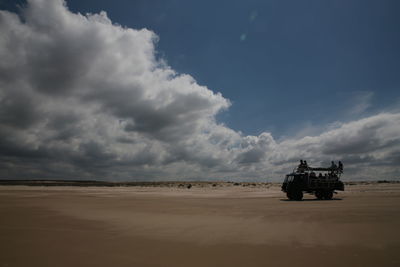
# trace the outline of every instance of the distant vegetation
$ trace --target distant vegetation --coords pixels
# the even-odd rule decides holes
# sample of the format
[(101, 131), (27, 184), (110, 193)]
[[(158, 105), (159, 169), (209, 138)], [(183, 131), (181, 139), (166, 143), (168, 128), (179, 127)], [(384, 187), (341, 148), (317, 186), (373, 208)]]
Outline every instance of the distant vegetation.
[(87, 187), (91, 186), (106, 187), (125, 187), (130, 186), (153, 187), (172, 187), (185, 188), (189, 189), (192, 187), (207, 187), (230, 186), (240, 186), (265, 187), (269, 187), (272, 183), (254, 182), (239, 182), (205, 181), (144, 181), (122, 182), (94, 181), (96, 180), (0, 180), (0, 185), (14, 185), (37, 186), (80, 186)]
[[(230, 186), (253, 187), (263, 187), (267, 188), (274, 185), (280, 185), (280, 182), (275, 183), (259, 182), (245, 182), (201, 181), (144, 181), (122, 182), (114, 182), (90, 180), (0, 180), (0, 185), (14, 185), (37, 186), (70, 186), (93, 187), (127, 187), (131, 186), (148, 187), (172, 187), (185, 188), (189, 189), (193, 187), (211, 187)], [(345, 182), (346, 185), (372, 184), (377, 183), (400, 183), (400, 181), (378, 180), (380, 181), (367, 181)]]

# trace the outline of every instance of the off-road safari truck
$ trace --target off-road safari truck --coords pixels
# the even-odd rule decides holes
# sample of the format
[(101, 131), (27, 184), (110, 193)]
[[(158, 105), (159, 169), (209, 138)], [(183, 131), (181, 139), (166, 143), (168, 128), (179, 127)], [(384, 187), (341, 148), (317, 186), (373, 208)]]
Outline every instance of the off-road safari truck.
[(343, 165), (338, 166), (332, 166), (328, 168), (320, 168), (322, 167), (315, 168), (305, 165), (297, 167), (291, 174), (287, 174), (281, 187), (283, 192), (285, 192), (290, 200), (302, 200), (303, 196), (303, 192), (316, 195), (317, 199), (332, 199), (335, 190), (344, 191), (344, 185), (342, 181), (340, 181), (340, 177), (343, 172)]

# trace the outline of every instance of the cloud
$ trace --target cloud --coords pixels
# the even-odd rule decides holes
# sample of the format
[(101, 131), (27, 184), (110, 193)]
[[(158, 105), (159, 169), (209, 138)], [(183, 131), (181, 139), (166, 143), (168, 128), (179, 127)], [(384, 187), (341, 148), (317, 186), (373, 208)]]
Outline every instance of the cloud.
[[(324, 164), (328, 164), (330, 160), (339, 159), (349, 163), (349, 167), (355, 171), (349, 176), (364, 179), (385, 178), (384, 175), (388, 175), (393, 179), (398, 177), (399, 167), (393, 163), (393, 155), (397, 155), (400, 150), (400, 138), (398, 133), (400, 132), (400, 114), (384, 113), (376, 115), (355, 121), (338, 125), (335, 128), (313, 137), (309, 136), (296, 140), (286, 140), (279, 144), (279, 148), (282, 149), (282, 152), (295, 157), (299, 155), (304, 158), (311, 159), (308, 161)], [(376, 167), (377, 163), (384, 163), (380, 167)], [(279, 158), (280, 162), (284, 162), (285, 159)], [(285, 160), (293, 159), (290, 157)]]
[(352, 96), (351, 106), (352, 106), (348, 112), (352, 115), (359, 115), (365, 113), (366, 110), (371, 107), (371, 101), (374, 95), (374, 93), (370, 91), (362, 91), (355, 93), (353, 97)]
[[(166, 179), (242, 179), (263, 180), (267, 178), (279, 179), (295, 165), (300, 157), (316, 164), (324, 164), (333, 159), (348, 159), (349, 177), (374, 178), (390, 178), (395, 177), (400, 150), (400, 113), (384, 113), (344, 124), (338, 123), (336, 127), (316, 136), (288, 139), (277, 142), (270, 133), (263, 133), (258, 136), (247, 136), (235, 131), (216, 121), (216, 114), (230, 107), (230, 101), (205, 86), (199, 85), (191, 75), (177, 73), (162, 60), (157, 58), (155, 47), (159, 37), (153, 32), (146, 29), (137, 30), (113, 24), (105, 12), (83, 15), (70, 12), (62, 0), (29, 0), (19, 15), (5, 11), (0, 12), (0, 178), (54, 178), (123, 180)], [(363, 168), (361, 173), (356, 171), (359, 166)]]

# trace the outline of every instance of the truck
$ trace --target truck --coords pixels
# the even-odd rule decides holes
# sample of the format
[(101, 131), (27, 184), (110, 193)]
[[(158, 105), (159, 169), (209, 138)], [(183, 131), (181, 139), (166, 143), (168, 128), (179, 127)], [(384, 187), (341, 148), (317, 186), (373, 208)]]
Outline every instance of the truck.
[(281, 189), (287, 196), (289, 200), (297, 200), (299, 201), (303, 199), (303, 193), (308, 193), (316, 196), (317, 199), (322, 200), (329, 200), (333, 198), (333, 194), (336, 193), (335, 190), (344, 191), (344, 185), (340, 178), (343, 172), (343, 166), (340, 161), (337, 167), (332, 161), (332, 166), (327, 168), (321, 167), (312, 167), (302, 163), (290, 173), (286, 175), (281, 187)]

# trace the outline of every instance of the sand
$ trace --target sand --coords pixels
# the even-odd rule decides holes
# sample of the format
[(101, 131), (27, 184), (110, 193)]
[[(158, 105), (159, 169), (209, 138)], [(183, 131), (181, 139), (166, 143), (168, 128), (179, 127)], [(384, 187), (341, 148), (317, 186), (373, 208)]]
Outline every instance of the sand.
[(303, 202), (287, 201), (279, 186), (219, 186), (183, 188), (169, 187), (84, 187), (0, 186), (0, 266), (299, 266), (400, 266), (400, 184), (366, 184), (347, 186), (346, 191), (336, 195), (333, 201), (316, 201), (313, 196), (307, 196)]

